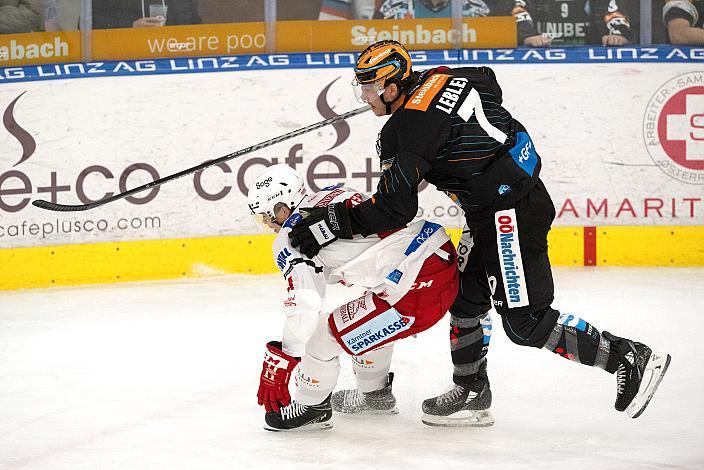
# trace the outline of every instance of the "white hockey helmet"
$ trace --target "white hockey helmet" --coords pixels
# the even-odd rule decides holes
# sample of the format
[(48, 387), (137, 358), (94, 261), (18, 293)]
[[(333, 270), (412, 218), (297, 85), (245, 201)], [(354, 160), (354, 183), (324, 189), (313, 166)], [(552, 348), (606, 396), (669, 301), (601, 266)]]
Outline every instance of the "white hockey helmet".
[(249, 189), (248, 196), (248, 203), (251, 213), (256, 216), (261, 214), (268, 216), (271, 220), (275, 220), (275, 206), (281, 202), (293, 210), (298, 206), (306, 194), (303, 178), (292, 168), (285, 164), (277, 164), (269, 167), (260, 174)]

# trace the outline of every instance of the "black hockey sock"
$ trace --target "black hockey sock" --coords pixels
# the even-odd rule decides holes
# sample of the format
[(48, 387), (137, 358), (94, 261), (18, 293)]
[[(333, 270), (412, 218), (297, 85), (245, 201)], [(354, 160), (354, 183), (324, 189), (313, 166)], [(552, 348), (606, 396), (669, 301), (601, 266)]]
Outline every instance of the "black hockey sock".
[(575, 315), (569, 314), (560, 314), (559, 318), (545, 344), (545, 348), (570, 360), (587, 365), (601, 368), (611, 373), (615, 372), (617, 366), (611, 358), (611, 342), (593, 326)]
[(457, 384), (467, 384), (473, 381), (485, 360), (488, 349), (492, 326), (490, 314), (486, 312), (475, 318), (462, 318), (451, 315), (450, 337), (451, 355), (454, 366), (453, 381)]

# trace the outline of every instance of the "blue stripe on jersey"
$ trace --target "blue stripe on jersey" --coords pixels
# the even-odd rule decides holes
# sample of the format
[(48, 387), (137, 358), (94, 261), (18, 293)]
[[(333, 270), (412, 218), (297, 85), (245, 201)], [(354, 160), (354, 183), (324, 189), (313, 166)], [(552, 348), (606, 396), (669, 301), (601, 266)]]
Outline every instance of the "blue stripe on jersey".
[(302, 216), (298, 213), (294, 213), (285, 221), (282, 227), (285, 228), (291, 228), (295, 226), (295, 225), (302, 220)]
[(442, 226), (438, 224), (426, 221), (421, 229), (411, 242), (405, 251), (403, 255), (407, 256), (413, 253), (428, 239), (436, 232), (442, 228)]

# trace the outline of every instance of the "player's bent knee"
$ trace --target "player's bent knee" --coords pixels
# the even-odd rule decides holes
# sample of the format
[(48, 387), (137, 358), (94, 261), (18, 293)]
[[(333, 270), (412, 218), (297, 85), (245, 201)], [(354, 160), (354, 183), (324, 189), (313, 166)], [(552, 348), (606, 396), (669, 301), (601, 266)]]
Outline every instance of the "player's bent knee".
[(519, 345), (539, 348), (543, 347), (550, 335), (560, 313), (549, 306), (535, 312), (515, 314), (506, 314), (502, 315), (502, 320), (505, 332), (512, 342)]
[(320, 361), (328, 361), (339, 356), (343, 351), (330, 329), (328, 322), (326, 317), (322, 315), (312, 335), (306, 344), (305, 349), (306, 355)]
[(491, 306), (490, 302), (475, 303), (468, 300), (459, 295), (458, 295), (449, 310), (453, 317), (462, 318), (478, 318), (484, 316), (491, 310)]

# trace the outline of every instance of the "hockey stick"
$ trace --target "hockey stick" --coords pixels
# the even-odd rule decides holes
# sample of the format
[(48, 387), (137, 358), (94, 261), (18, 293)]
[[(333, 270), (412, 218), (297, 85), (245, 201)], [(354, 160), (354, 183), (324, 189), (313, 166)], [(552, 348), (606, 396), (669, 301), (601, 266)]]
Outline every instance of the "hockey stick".
[(215, 159), (206, 161), (200, 164), (146, 184), (88, 204), (70, 205), (60, 204), (40, 199), (32, 201), (33, 205), (39, 208), (53, 211), (64, 212), (84, 211), (95, 208), (114, 201), (119, 200), (140, 192), (163, 184), (212, 166), (224, 162), (278, 143), (351, 117), (368, 111), (371, 106), (364, 106), (331, 118), (248, 147)]

